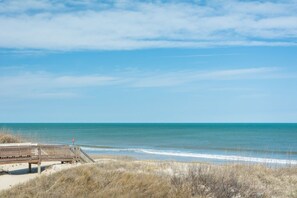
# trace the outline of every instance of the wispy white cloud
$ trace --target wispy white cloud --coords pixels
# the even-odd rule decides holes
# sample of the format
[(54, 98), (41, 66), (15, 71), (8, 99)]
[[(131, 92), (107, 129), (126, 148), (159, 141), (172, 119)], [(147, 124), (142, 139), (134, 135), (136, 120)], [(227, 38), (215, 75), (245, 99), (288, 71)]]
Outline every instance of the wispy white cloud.
[(78, 91), (83, 89), (87, 87), (97, 87), (104, 86), (116, 83), (117, 79), (113, 77), (104, 76), (98, 75), (82, 75), (78, 76), (60, 75), (56, 75), (48, 73), (24, 73), (20, 74), (11, 76), (0, 76), (0, 96), (13, 97), (15, 96), (23, 98), (62, 98), (75, 97), (79, 96)]
[(284, 77), (281, 73), (281, 76), (277, 71), (280, 69), (276, 68), (263, 67), (261, 68), (255, 68), (233, 69), (226, 70), (204, 71), (181, 71), (163, 74), (159, 74), (147, 76), (144, 76), (135, 80), (132, 86), (139, 87), (168, 87), (186, 84), (195, 82), (204, 81), (210, 81), (231, 80), (254, 79), (273, 78), (277, 78)]
[(31, 93), (27, 95), (23, 96), (23, 97), (31, 99), (56, 99), (71, 98), (75, 98), (80, 97), (80, 95), (74, 92), (56, 91), (58, 92), (44, 92), (46, 93), (39, 92)]
[(274, 1), (238, 1), (234, 0), (226, 1), (212, 1), (202, 5), (194, 1), (190, 3), (181, 3), (177, 1), (152, 1), (148, 2), (138, 1), (108, 1), (108, 3), (99, 1), (66, 1), (62, 3), (58, 1), (38, 1), (32, 0), (26, 1), (0, 1), (0, 47), (11, 48), (50, 49), (54, 50), (93, 49), (107, 50), (120, 49), (133, 49), (157, 47), (196, 47), (225, 46), (266, 45), (270, 46), (279, 45), (296, 45), (297, 31), (297, 4), (296, 0)]
[(1, 6), (0, 9), (0, 13), (3, 14), (21, 13), (32, 10), (31, 11), (36, 10), (34, 11), (41, 10), (51, 10), (54, 8), (53, 4), (49, 1), (28, 0), (23, 1), (19, 0), (11, 0), (13, 1), (7, 0), (3, 0), (5, 1), (0, 1)]
[(154, 72), (147, 73), (139, 71), (133, 72), (118, 72), (113, 75), (101, 75), (97, 74), (87, 75), (61, 75), (42, 72), (36, 73), (23, 73), (15, 75), (5, 75), (0, 76), (0, 96), (3, 97), (31, 98), (36, 98), (40, 99), (45, 98), (68, 98), (79, 97), (81, 93), (89, 88), (99, 88), (105, 86), (118, 86), (128, 88), (162, 88), (193, 87), (203, 81), (213, 81), (217, 82), (221, 81), (232, 80), (236, 81), (241, 80), (263, 79), (276, 78), (283, 78), (288, 77), (277, 68), (262, 67), (264, 68), (225, 69), (227, 70), (201, 71), (197, 70), (187, 71), (178, 71), (166, 73)]
[(222, 54), (196, 54), (180, 55), (171, 56), (169, 57), (181, 58), (185, 58), (200, 57), (208, 57), (223, 56), (236, 56), (241, 54), (237, 53), (224, 53)]

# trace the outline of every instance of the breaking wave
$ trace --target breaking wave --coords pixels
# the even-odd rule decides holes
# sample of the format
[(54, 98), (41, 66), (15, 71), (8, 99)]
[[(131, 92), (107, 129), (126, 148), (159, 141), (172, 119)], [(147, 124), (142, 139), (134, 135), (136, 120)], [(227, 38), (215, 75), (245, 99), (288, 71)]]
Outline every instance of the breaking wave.
[(194, 158), (205, 159), (218, 160), (229, 161), (248, 162), (259, 163), (270, 164), (274, 164), (293, 165), (297, 165), (297, 160), (284, 159), (268, 158), (252, 157), (233, 155), (228, 155), (206, 154), (201, 153), (183, 152), (170, 151), (158, 150), (150, 149), (128, 148), (100, 148), (86, 147), (82, 147), (83, 150), (93, 152), (130, 152), (148, 154), (152, 155), (167, 156), (181, 157)]

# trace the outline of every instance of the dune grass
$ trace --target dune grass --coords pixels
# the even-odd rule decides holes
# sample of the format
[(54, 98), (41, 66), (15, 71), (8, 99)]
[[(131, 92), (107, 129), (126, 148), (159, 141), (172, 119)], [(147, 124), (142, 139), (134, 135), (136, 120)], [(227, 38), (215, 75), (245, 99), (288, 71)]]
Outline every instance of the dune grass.
[(6, 129), (0, 129), (0, 144), (9, 143), (18, 143), (22, 142), (22, 138), (16, 135), (13, 135), (13, 134), (10, 130)]
[(140, 197), (168, 197), (172, 198), (201, 197), (205, 198), (210, 197), (230, 198), (241, 197), (278, 197), (289, 198), (297, 197), (297, 167), (277, 168), (270, 168), (258, 165), (212, 165), (193, 163), (145, 161), (110, 159), (103, 159), (95, 164), (88, 164), (65, 170), (49, 175), (43, 175), (24, 184), (16, 186), (11, 189), (1, 192), (0, 197), (102, 197), (122, 197), (127, 198)]

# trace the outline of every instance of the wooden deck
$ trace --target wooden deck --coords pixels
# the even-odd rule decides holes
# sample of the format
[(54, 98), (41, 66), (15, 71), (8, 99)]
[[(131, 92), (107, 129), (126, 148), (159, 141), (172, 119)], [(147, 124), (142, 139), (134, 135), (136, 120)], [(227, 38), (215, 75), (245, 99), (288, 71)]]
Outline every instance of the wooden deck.
[(80, 162), (85, 163), (90, 162), (94, 162), (94, 160), (84, 152), (80, 148), (79, 146), (57, 145), (50, 145), (38, 144), (25, 143), (21, 144), (6, 144), (0, 145), (0, 164), (21, 163), (29, 163), (29, 171), (31, 171), (31, 164), (38, 164), (38, 173), (42, 172), (41, 171), (41, 162), (50, 161), (61, 161), (62, 163), (67, 162)]

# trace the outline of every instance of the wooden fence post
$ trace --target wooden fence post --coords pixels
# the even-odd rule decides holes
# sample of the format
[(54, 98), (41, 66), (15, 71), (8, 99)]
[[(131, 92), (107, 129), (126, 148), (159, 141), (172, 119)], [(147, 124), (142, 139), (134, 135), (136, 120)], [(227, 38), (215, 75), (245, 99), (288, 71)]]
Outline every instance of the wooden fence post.
[(75, 149), (76, 147), (75, 151), (76, 150), (75, 154), (76, 152), (76, 164), (78, 161), (78, 147), (76, 145)]
[(38, 147), (38, 174), (41, 174), (41, 149), (39, 144)]

